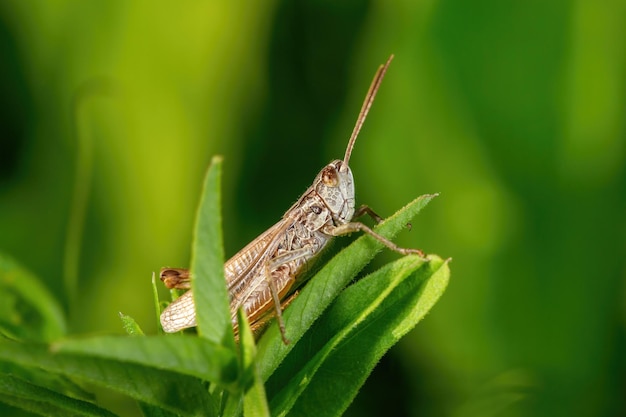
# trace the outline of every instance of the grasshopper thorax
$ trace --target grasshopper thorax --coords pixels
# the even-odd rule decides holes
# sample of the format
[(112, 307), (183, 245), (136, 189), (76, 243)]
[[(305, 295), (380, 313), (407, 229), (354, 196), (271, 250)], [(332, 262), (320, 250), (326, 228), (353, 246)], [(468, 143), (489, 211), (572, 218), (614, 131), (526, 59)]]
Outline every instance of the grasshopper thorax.
[(347, 163), (340, 160), (335, 160), (328, 164), (318, 175), (315, 182), (315, 190), (330, 211), (335, 224), (344, 224), (350, 222), (355, 212), (355, 195), (353, 175)]

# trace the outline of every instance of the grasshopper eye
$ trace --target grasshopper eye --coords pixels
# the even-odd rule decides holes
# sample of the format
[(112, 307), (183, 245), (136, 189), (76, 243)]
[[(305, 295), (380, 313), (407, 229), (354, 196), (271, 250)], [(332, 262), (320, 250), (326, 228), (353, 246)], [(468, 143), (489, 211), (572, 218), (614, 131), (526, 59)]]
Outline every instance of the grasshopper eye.
[(332, 166), (327, 166), (323, 171), (321, 176), (323, 184), (329, 187), (336, 187), (338, 184), (338, 174), (336, 169)]

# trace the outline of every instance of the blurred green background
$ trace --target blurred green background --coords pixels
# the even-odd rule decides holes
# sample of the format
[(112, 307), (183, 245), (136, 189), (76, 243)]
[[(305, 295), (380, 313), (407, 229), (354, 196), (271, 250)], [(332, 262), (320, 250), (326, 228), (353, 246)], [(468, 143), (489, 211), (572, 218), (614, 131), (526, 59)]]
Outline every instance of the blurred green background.
[(398, 240), (402, 245), (453, 258), (451, 286), (431, 314), (382, 361), (347, 414), (353, 416), (626, 416), (626, 132), (626, 2), (618, 0), (499, 1), (495, 0), (247, 2), (187, 1), (156, 5), (152, 2), (2, 1), (0, 9), (0, 252), (9, 254), (35, 273), (66, 309), (70, 334), (122, 333), (118, 311), (134, 316), (148, 333), (156, 333), (150, 279), (161, 266), (187, 266), (192, 224), (203, 174), (213, 154), (224, 154), (224, 231), (228, 257), (277, 220), (329, 160), (341, 157), (374, 70), (392, 53), (396, 55), (350, 160), (356, 182), (358, 204), (367, 203), (385, 217), (423, 193), (442, 193)]

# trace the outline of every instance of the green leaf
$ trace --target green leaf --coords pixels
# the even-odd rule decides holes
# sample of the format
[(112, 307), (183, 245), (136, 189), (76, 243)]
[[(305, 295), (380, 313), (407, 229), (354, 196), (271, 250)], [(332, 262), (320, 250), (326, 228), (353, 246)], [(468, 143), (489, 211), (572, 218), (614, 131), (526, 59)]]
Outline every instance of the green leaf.
[(237, 358), (232, 351), (205, 339), (190, 336), (180, 335), (178, 336), (148, 336), (140, 338), (133, 338), (114, 336), (93, 337), (84, 339), (73, 339), (55, 343), (52, 347), (54, 352), (79, 355), (86, 355), (92, 357), (133, 363), (192, 376), (224, 386), (228, 386), (235, 382), (238, 376)]
[[(418, 257), (408, 256), (382, 268), (345, 290), (284, 362), (289, 369), (289, 362), (307, 362), (300, 370), (272, 400), (272, 409), (275, 415), (296, 415), (337, 416), (342, 414), (353, 399), (373, 368), (385, 352), (420, 321), (442, 294), (449, 279), (448, 263), (435, 256), (429, 256), (429, 262), (425, 264)], [(323, 399), (324, 407), (319, 407), (319, 399)], [(358, 357), (358, 366), (354, 365)]]
[(66, 396), (57, 392), (35, 385), (13, 376), (4, 375), (0, 374), (0, 401), (20, 409), (45, 416), (53, 415), (72, 416), (84, 416), (107, 417), (115, 416), (114, 414), (91, 403)]
[[(36, 367), (32, 367), (32, 363), (25, 366), (19, 362), (19, 355), (15, 360), (11, 360), (11, 347), (5, 348), (4, 342), (12, 345), (22, 346), (21, 342), (17, 342), (0, 337), (0, 374), (10, 375), (35, 385), (68, 395), (74, 398), (90, 402), (94, 401), (95, 397), (92, 393), (88, 392), (78, 384), (63, 375), (48, 372)], [(41, 345), (27, 341), (26, 343), (38, 346)], [(10, 349), (6, 352), (3, 350)]]
[(144, 336), (144, 333), (140, 327), (133, 318), (120, 312), (119, 315), (122, 322), (123, 327), (126, 333), (131, 336)]
[(160, 324), (161, 304), (159, 300), (158, 288), (156, 282), (155, 274), (153, 271), (151, 278), (151, 283), (153, 294), (153, 299), (156, 317), (156, 322), (158, 330), (160, 334), (165, 334)]
[(236, 417), (241, 415), (243, 405), (243, 412), (244, 416), (248, 417), (252, 416), (269, 417), (270, 413), (264, 386), (259, 374), (256, 359), (256, 347), (254, 341), (254, 337), (243, 309), (238, 309), (237, 315), (239, 330), (239, 356), (241, 373), (238, 383), (239, 392), (232, 393), (227, 399), (223, 414), (224, 417)]
[[(128, 342), (125, 347), (123, 343), (108, 342), (107, 338), (94, 338), (80, 346), (80, 342), (67, 342), (67, 352), (53, 352), (45, 345), (18, 343), (6, 340), (0, 340), (0, 361), (26, 368), (37, 369), (50, 373), (66, 376), (70, 378), (97, 384), (141, 401), (181, 415), (215, 415), (216, 406), (201, 381), (194, 377), (180, 374), (165, 368), (174, 368), (176, 363), (184, 361), (181, 344), (175, 342), (169, 346), (175, 349), (168, 354), (163, 343), (156, 341), (157, 337), (143, 337), (141, 338), (116, 338)], [(91, 344), (94, 351), (111, 349), (118, 357), (124, 357), (122, 350), (129, 351), (130, 359), (137, 354), (137, 348), (132, 344), (150, 345), (150, 349), (160, 350), (165, 364), (157, 370), (158, 363), (151, 366), (105, 358), (106, 354), (101, 357), (87, 356)], [(184, 337), (171, 337), (159, 336), (158, 339), (184, 339)], [(198, 341), (208, 342), (199, 338), (188, 338)], [(57, 350), (62, 350), (62, 344), (58, 344)], [(76, 353), (69, 353), (73, 347)]]
[[(247, 319), (242, 309), (238, 309), (238, 319), (242, 368), (242, 375), (250, 377), (243, 380), (243, 384), (246, 390), (244, 395), (243, 408), (245, 417), (269, 417), (270, 415), (264, 385), (259, 373), (256, 358), (256, 348), (253, 335)], [(251, 380), (251, 386), (248, 387), (247, 379)]]
[(201, 198), (197, 213), (191, 263), (193, 296), (196, 307), (196, 316), (198, 332), (200, 336), (216, 343), (224, 344), (234, 350), (234, 338), (229, 309), (229, 297), (224, 276), (224, 260), (223, 239), (221, 225), (221, 157), (214, 157), (207, 173)]
[(44, 342), (56, 339), (65, 334), (66, 327), (62, 310), (54, 298), (35, 276), (21, 267), (14, 260), (0, 253), (0, 332), (14, 339)]
[[(305, 285), (300, 294), (283, 313), (287, 329), (287, 337), (293, 342), (289, 345), (283, 345), (277, 325), (270, 326), (258, 343), (258, 358), (261, 376), (266, 381), (306, 331), (336, 297), (356, 275), (385, 245), (368, 235), (364, 235), (347, 247), (334, 257)], [(425, 195), (416, 199), (377, 226), (374, 230), (385, 237), (391, 239), (406, 226), (435, 195)]]

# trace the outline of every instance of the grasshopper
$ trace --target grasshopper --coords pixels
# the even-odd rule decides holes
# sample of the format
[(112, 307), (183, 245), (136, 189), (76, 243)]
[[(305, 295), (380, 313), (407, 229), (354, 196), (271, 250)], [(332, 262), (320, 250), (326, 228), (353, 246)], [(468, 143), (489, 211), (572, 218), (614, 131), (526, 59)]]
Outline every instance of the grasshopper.
[[(356, 217), (367, 214), (377, 222), (383, 220), (365, 205), (355, 211), (355, 193), (353, 175), (348, 164), (355, 142), (393, 56), (392, 54), (385, 64), (379, 67), (367, 93), (348, 144), (343, 160), (333, 160), (321, 170), (311, 185), (283, 216), (281, 220), (242, 249), (225, 263), (224, 270), (230, 298), (231, 321), (237, 335), (237, 310), (242, 307), (253, 330), (257, 332), (275, 315), (285, 344), (290, 343), (286, 337), (282, 311), (297, 294), (293, 290), (298, 276), (303, 270), (322, 250), (332, 238), (360, 231), (372, 236), (391, 250), (403, 254), (416, 254), (425, 257), (421, 250), (402, 248), (375, 232), (363, 223), (351, 221)], [(171, 303), (160, 316), (161, 324), (165, 332), (175, 332), (196, 325), (196, 315), (191, 289)], [(185, 269), (163, 268), (159, 275), (168, 288), (190, 289), (190, 272)]]

